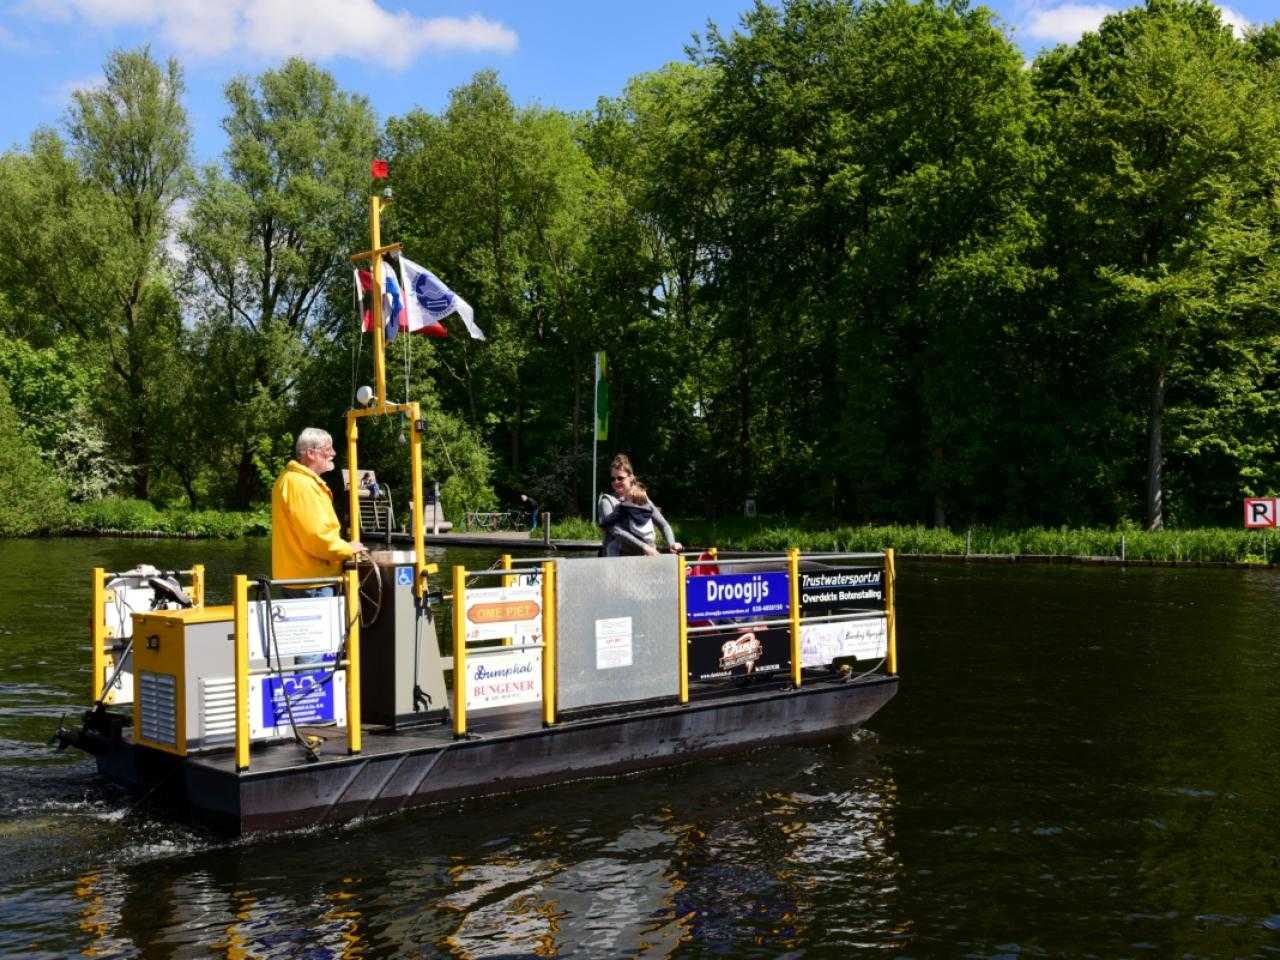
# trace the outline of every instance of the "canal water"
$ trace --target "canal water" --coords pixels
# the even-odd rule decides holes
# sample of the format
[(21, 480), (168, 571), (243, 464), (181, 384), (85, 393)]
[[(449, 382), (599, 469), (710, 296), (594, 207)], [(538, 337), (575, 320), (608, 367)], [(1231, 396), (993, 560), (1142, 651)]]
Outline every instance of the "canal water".
[[(1280, 580), (1265, 571), (900, 563), (899, 582), (901, 693), (863, 732), (828, 746), (775, 749), (624, 778), (595, 780), (287, 835), (224, 843), (155, 819), (97, 779), (90, 761), (45, 746), (61, 715), (82, 709), (88, 684), (86, 629), (89, 568), (207, 564), (212, 601), (225, 600), (231, 573), (266, 569), (266, 540), (219, 543), (65, 540), (0, 543), (0, 957), (860, 957), (1280, 957)], [(433, 559), (486, 567), (493, 555), (460, 550)]]

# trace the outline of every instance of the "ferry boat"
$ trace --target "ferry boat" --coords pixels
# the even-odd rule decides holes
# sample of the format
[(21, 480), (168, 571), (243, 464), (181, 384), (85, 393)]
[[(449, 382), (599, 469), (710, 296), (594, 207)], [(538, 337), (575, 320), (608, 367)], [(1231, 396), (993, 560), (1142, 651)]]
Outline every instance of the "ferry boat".
[[(620, 558), (504, 557), (500, 568), (473, 571), (454, 565), (447, 586), (425, 552), (421, 445), (425, 427), (417, 402), (387, 402), (381, 304), (374, 296), (372, 324), (376, 389), (347, 413), (347, 468), (357, 477), (359, 421), (370, 416), (403, 416), (409, 427), (413, 550), (375, 552), (337, 578), (307, 581), (306, 586), (334, 585), (338, 596), (281, 598), (277, 589), (301, 583), (235, 575), (229, 605), (205, 605), (205, 570), (93, 570), (90, 638), (93, 705), (76, 728), (58, 730), (57, 743), (92, 753), (103, 776), (195, 823), (229, 835), (297, 828), (381, 814), (462, 797), (493, 794), (791, 743), (846, 737), (895, 695), (898, 684), (893, 550), (871, 553), (691, 554)], [(379, 243), (379, 217), (387, 198), (371, 197), (371, 249), (351, 259), (372, 261), (373, 289), (380, 290), (383, 256), (401, 247)], [(349, 484), (351, 540), (362, 539), (355, 483)], [(442, 649), (436, 622), (446, 600), (451, 606), (448, 647)]]

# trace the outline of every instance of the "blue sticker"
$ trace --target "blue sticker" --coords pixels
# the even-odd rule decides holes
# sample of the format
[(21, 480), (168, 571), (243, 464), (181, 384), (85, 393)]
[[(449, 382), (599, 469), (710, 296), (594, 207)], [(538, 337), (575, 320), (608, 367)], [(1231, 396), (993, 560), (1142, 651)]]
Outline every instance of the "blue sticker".
[(413, 568), (407, 567), (397, 567), (396, 582), (397, 586), (412, 586), (413, 580)]
[(331, 722), (335, 719), (335, 704), (331, 671), (319, 670), (297, 673), (281, 678), (267, 675), (262, 686), (262, 699), (264, 726), (277, 727), (288, 724), (291, 711), (294, 723), (299, 724)]
[(693, 576), (686, 580), (687, 618), (691, 620), (756, 617), (775, 617), (787, 614), (790, 608), (788, 573), (771, 571), (758, 573)]

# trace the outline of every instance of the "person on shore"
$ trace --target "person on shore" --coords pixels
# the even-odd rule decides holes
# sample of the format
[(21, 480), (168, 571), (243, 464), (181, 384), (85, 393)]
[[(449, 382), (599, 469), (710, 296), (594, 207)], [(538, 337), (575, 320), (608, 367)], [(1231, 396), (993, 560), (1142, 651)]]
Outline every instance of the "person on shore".
[(611, 463), (610, 476), (612, 494), (602, 494), (598, 503), (598, 522), (604, 532), (601, 554), (605, 556), (644, 555), (657, 555), (654, 525), (659, 524), (669, 551), (679, 553), (683, 546), (675, 539), (672, 529), (656, 506), (650, 501), (644, 488), (637, 480), (629, 458), (624, 454), (617, 454)]
[(539, 510), (540, 506), (538, 501), (527, 495), (522, 493), (520, 496), (522, 506), (522, 510), (527, 510), (529, 514), (530, 531), (537, 530), (539, 523)]
[[(318, 428), (308, 427), (299, 434), (295, 447), (296, 458), (290, 461), (272, 487), (272, 579), (332, 578), (340, 575), (343, 563), (366, 550), (360, 541), (347, 542), (340, 535), (340, 527), (333, 504), (333, 493), (320, 476), (333, 469), (336, 454), (330, 433)], [(288, 590), (295, 595), (335, 596), (332, 584), (318, 587)]]

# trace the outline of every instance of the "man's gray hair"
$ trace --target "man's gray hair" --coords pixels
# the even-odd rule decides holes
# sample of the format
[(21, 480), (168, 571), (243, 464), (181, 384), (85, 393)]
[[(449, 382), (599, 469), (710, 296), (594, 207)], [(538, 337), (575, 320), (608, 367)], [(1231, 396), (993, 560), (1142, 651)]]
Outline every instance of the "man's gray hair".
[(332, 444), (331, 434), (321, 428), (309, 427), (302, 430), (298, 436), (295, 445), (295, 456), (300, 458), (309, 451), (323, 448)]

